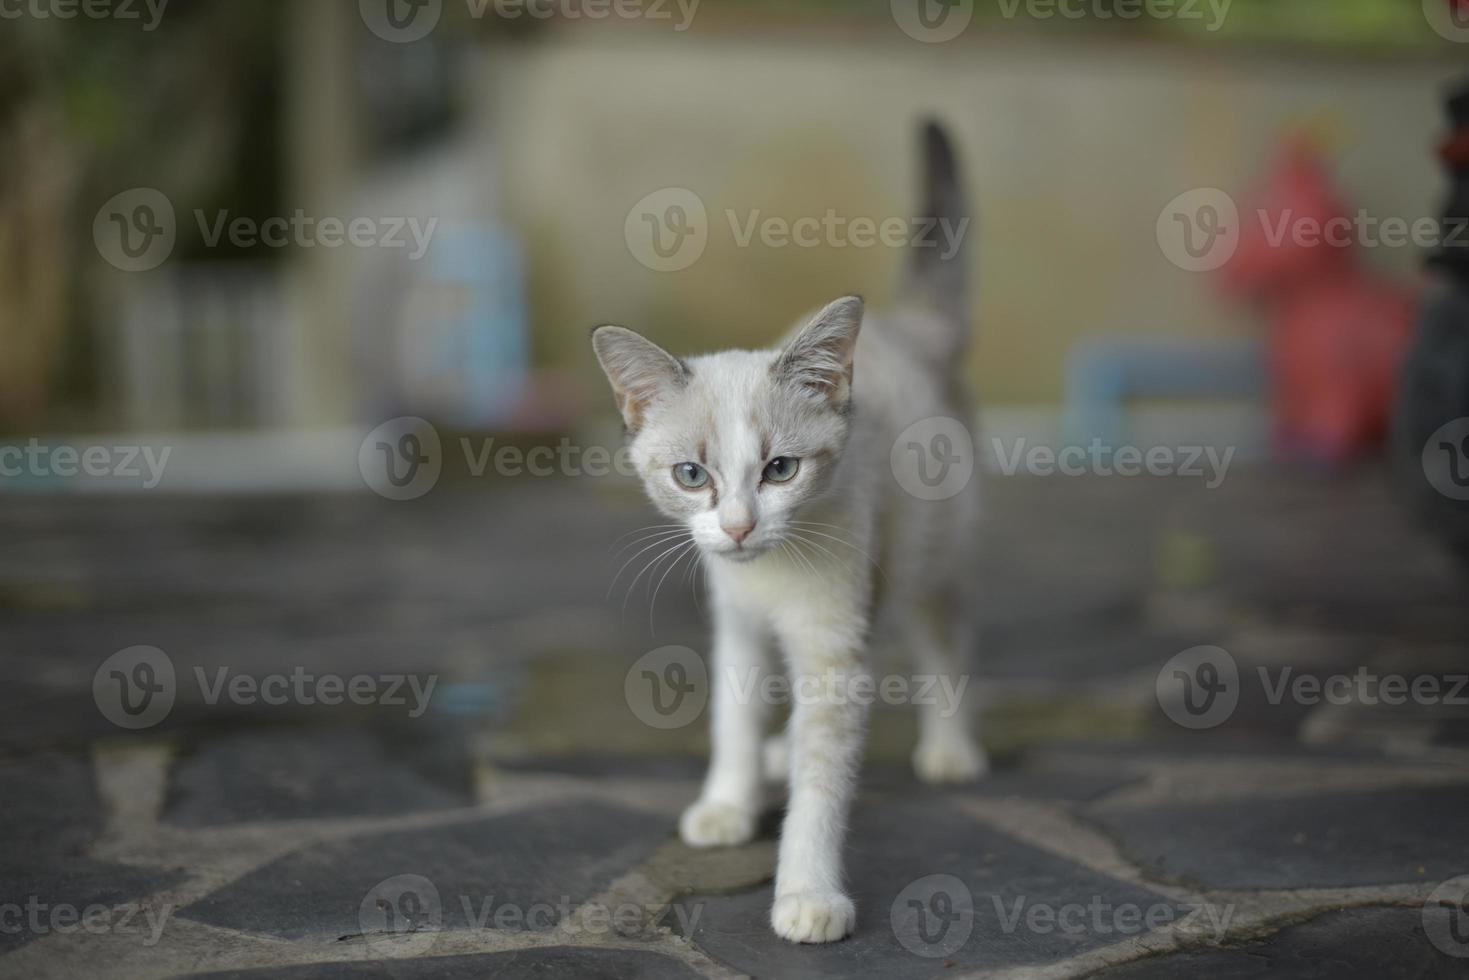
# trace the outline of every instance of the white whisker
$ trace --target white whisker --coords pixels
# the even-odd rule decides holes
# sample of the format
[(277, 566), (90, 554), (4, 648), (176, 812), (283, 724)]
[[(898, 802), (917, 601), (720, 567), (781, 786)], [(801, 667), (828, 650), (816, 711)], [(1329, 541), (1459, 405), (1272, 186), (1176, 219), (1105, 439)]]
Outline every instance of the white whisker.
[(630, 564), (640, 555), (669, 541), (678, 536), (680, 532), (670, 532), (659, 537), (660, 539), (647, 545), (627, 559), (619, 569), (610, 583), (606, 598), (610, 598), (617, 582)]

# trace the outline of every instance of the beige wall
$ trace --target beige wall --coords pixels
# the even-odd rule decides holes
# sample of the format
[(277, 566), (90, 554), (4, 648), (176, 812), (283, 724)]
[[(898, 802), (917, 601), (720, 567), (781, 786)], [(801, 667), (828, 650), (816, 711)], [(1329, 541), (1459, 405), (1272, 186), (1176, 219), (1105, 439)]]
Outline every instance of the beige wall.
[[(1243, 189), (1267, 159), (1278, 134), (1301, 121), (1325, 122), (1337, 142), (1336, 169), (1350, 198), (1376, 215), (1412, 218), (1435, 213), (1442, 185), (1431, 151), (1441, 129), (1437, 89), (1456, 67), (1447, 61), (1372, 60), (1172, 45), (988, 40), (930, 46), (880, 33), (838, 43), (669, 33), (565, 31), (515, 51), (491, 50), (486, 110), (494, 116), (505, 208), (528, 238), (537, 353), (591, 377), (584, 336), (594, 322), (622, 321), (680, 349), (766, 342), (803, 309), (849, 289), (885, 300), (898, 257), (892, 249), (737, 248), (722, 214), (728, 207), (794, 219), (827, 211), (878, 218), (909, 213), (913, 180), (911, 126), (925, 112), (942, 116), (958, 137), (983, 223), (975, 257), (982, 283), (975, 310), (980, 332), (971, 367), (990, 403), (1053, 402), (1059, 395), (1063, 356), (1075, 340), (1097, 332), (1148, 331), (1183, 336), (1251, 329), (1249, 315), (1220, 306), (1208, 278), (1172, 267), (1155, 244), (1155, 221), (1170, 198), (1197, 186)], [(633, 202), (664, 186), (686, 186), (702, 196), (711, 217), (710, 245), (695, 266), (675, 274), (650, 271), (634, 260), (623, 240), (623, 222)], [(1419, 257), (1403, 249), (1374, 253), (1373, 262), (1408, 274)]]

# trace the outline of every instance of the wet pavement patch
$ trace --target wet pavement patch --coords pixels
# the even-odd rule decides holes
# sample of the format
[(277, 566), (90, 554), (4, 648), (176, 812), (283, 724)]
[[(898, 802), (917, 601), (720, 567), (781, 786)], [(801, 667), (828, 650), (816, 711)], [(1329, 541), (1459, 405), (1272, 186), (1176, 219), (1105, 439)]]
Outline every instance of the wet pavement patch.
[(1159, 875), (1223, 889), (1358, 886), (1435, 881), (1463, 872), (1464, 847), (1461, 816), (1469, 806), (1469, 785), (1434, 787), (1409, 787), (1373, 792), (1331, 793), (1310, 796), (1161, 804), (1153, 806), (1117, 808), (1095, 807), (1089, 813), (1120, 839), (1127, 854)]
[(212, 925), (292, 939), (308, 936), (353, 937), (384, 927), (384, 915), (416, 916), (430, 928), (551, 928), (574, 906), (586, 901), (652, 851), (671, 831), (665, 818), (589, 801), (548, 806), (481, 820), (368, 835), (309, 846), (270, 863), (178, 912), (179, 916)]
[(332, 816), (377, 816), (467, 806), (474, 802), (470, 781), (470, 767), (460, 741), (445, 739), (419, 746), (422, 758), (458, 763), (441, 781), (423, 767), (395, 757), (390, 735), (358, 730), (297, 728), (259, 730), (213, 738), (176, 764), (165, 821), (181, 826), (205, 826), (253, 821)]

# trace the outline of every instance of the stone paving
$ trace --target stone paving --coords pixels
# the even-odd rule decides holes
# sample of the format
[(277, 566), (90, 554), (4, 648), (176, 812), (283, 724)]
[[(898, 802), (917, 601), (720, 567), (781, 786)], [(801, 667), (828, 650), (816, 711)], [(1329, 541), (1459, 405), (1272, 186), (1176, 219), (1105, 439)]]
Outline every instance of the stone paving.
[[(367, 496), (288, 499), (6, 498), (0, 585), (0, 643), (8, 668), (0, 706), (0, 976), (7, 977), (1084, 977), (1469, 977), (1469, 720), (1466, 579), (1406, 522), (1373, 472), (1341, 481), (1242, 471), (1212, 492), (1180, 479), (997, 479), (974, 573), (983, 631), (971, 689), (983, 694), (994, 774), (974, 786), (942, 792), (917, 785), (905, 764), (913, 726), (906, 710), (879, 705), (848, 851), (859, 927), (847, 941), (819, 948), (784, 945), (767, 928), (780, 800), (774, 796), (758, 841), (737, 849), (693, 852), (676, 839), (675, 817), (696, 792), (706, 743), (701, 716), (680, 725), (649, 724), (631, 692), (639, 657), (669, 644), (705, 649), (698, 594), (679, 571), (664, 582), (653, 610), (646, 577), (623, 604), (616, 539), (655, 520), (631, 492), (564, 481), (441, 487), (422, 500), (396, 504)], [(1382, 697), (1399, 677), (1409, 696)]]

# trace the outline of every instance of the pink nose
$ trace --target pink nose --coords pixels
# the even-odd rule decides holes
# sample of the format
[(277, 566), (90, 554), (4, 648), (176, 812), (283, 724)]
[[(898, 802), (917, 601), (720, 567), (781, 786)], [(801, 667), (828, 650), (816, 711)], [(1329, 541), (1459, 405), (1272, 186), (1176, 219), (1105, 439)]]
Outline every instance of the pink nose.
[(721, 528), (737, 545), (741, 545), (744, 541), (754, 529), (755, 525), (753, 522), (748, 524), (736, 525), (721, 524)]

